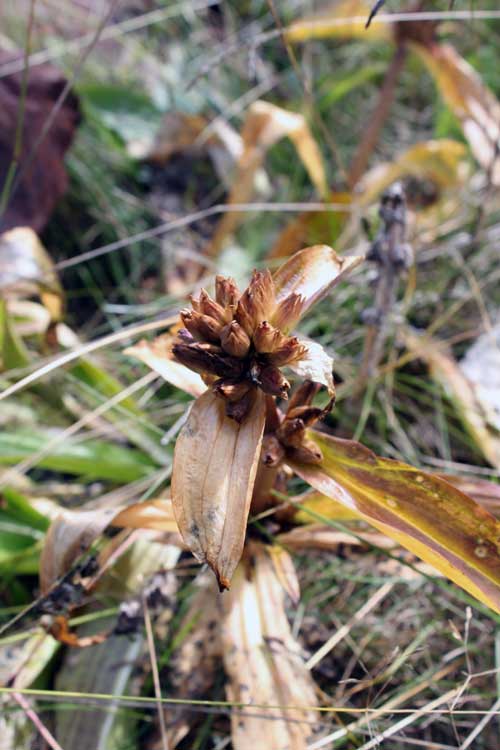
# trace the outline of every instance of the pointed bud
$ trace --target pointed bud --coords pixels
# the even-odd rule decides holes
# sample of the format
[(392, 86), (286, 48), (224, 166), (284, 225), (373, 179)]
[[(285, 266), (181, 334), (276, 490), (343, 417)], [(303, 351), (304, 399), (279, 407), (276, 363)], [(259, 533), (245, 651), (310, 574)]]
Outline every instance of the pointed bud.
[(227, 311), (222, 306), (212, 299), (204, 289), (202, 289), (199, 298), (198, 303), (200, 312), (214, 319), (222, 325), (227, 323), (229, 317)]
[(273, 312), (276, 304), (275, 299), (275, 292), (273, 279), (269, 271), (259, 271), (255, 270), (249, 285), (242, 295), (238, 303), (235, 318), (251, 337), (258, 324), (264, 320), (268, 319)]
[(298, 448), (303, 444), (305, 437), (305, 427), (304, 423), (301, 419), (298, 418), (294, 419), (286, 419), (277, 431), (277, 436), (282, 444), (288, 447)]
[(311, 426), (319, 420), (324, 419), (327, 414), (331, 411), (335, 399), (331, 399), (325, 408), (316, 407), (309, 405), (300, 406), (288, 409), (286, 419), (300, 419), (304, 424), (307, 427)]
[(284, 299), (277, 307), (272, 318), (273, 325), (282, 330), (287, 331), (291, 330), (299, 320), (305, 303), (304, 298), (299, 294), (293, 292)]
[(302, 359), (307, 352), (307, 347), (299, 341), (299, 339), (295, 337), (286, 337), (283, 341), (280, 346), (271, 353), (267, 355), (268, 361), (273, 365), (279, 367), (296, 362)]
[(253, 341), (256, 351), (260, 353), (268, 353), (274, 351), (282, 342), (286, 337), (277, 329), (264, 320), (257, 326), (253, 335)]
[(217, 275), (215, 282), (216, 302), (224, 308), (231, 306), (236, 306), (241, 294), (233, 278)]
[(187, 367), (201, 374), (217, 375), (220, 377), (236, 378), (241, 376), (243, 369), (241, 361), (224, 355), (221, 349), (212, 344), (197, 343), (188, 345), (177, 341), (172, 347), (172, 351), (176, 359)]
[(219, 343), (222, 326), (218, 321), (213, 318), (198, 312), (191, 310), (182, 310), (180, 316), (186, 328), (197, 341), (206, 341), (214, 343)]
[(300, 447), (296, 448), (294, 447), (289, 449), (289, 457), (296, 461), (307, 464), (320, 464), (323, 460), (323, 456), (320, 449), (313, 441), (305, 440)]
[(222, 328), (220, 336), (221, 345), (224, 350), (225, 351), (232, 356), (242, 358), (246, 356), (250, 348), (251, 342), (249, 337), (241, 325), (237, 322), (233, 320), (227, 325)]
[(290, 388), (290, 384), (282, 374), (276, 367), (269, 366), (262, 369), (259, 374), (259, 384), (262, 390), (266, 393), (286, 399), (288, 396), (288, 391)]
[(285, 457), (285, 451), (276, 436), (272, 434), (264, 436), (262, 444), (261, 455), (261, 460), (264, 465), (270, 468), (274, 468), (278, 466)]
[(247, 381), (238, 381), (227, 379), (222, 379), (213, 384), (213, 391), (218, 395), (230, 402), (235, 402), (243, 398), (253, 386)]

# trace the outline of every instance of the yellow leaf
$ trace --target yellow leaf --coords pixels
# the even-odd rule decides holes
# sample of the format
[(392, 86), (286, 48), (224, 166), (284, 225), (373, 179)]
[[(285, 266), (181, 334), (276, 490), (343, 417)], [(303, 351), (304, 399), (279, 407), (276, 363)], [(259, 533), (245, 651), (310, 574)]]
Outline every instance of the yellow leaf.
[(265, 396), (256, 390), (255, 403), (242, 424), (225, 416), (225, 402), (208, 390), (194, 402), (187, 420), (176, 442), (172, 480), (172, 497), (175, 516), (184, 541), (198, 559), (209, 564), (215, 572), (221, 588), (229, 588), (230, 580), (242, 553), (251, 498), (258, 464), (266, 414)]
[(295, 472), (317, 490), (352, 509), (372, 525), (431, 565), (495, 611), (500, 613), (500, 523), (486, 510), (444, 480), (397, 461), (380, 458), (359, 443), (334, 438), (322, 433), (310, 432), (310, 436), (321, 450), (324, 459), (320, 465), (304, 465), (288, 462)]
[[(286, 136), (291, 139), (308, 173), (320, 196), (326, 199), (329, 191), (324, 166), (319, 148), (304, 117), (300, 114), (290, 112), (267, 102), (257, 101), (250, 106), (242, 129), (243, 151), (238, 161), (233, 183), (228, 200), (229, 205), (247, 203), (253, 194), (255, 175), (264, 162), (265, 154), (273, 145)], [(215, 256), (219, 253), (226, 237), (235, 231), (243, 216), (238, 211), (228, 211), (219, 222), (215, 233), (206, 250), (207, 255)]]
[(363, 0), (343, 0), (333, 5), (331, 10), (299, 20), (291, 24), (285, 31), (286, 39), (291, 42), (304, 42), (312, 39), (331, 38), (347, 39), (352, 38), (360, 38), (364, 40), (390, 40), (392, 36), (392, 28), (391, 24), (381, 22), (375, 17), (367, 30), (365, 25), (374, 3)]
[(421, 57), (434, 77), (442, 95), (446, 103), (460, 121), (465, 135), (475, 158), (491, 177), (492, 184), (500, 186), (500, 157), (498, 153), (498, 145), (500, 138), (500, 104), (494, 95), (485, 85), (478, 74), (456, 51), (453, 46), (434, 44), (426, 46), (414, 43), (413, 48)]

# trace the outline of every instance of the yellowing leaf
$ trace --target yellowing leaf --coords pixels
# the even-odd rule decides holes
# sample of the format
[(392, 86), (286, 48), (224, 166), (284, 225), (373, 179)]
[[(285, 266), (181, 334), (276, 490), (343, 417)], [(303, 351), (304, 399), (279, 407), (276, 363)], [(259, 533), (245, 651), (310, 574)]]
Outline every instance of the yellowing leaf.
[[(289, 258), (276, 272), (273, 277), (278, 306), (270, 322), (274, 323), (279, 316), (282, 330), (289, 331), (294, 328), (299, 319), (303, 317), (311, 307), (322, 299), (351, 271), (364, 260), (359, 256), (338, 256), (332, 248), (326, 245), (317, 245), (299, 251)], [(301, 298), (295, 309), (284, 310), (288, 297), (293, 294)]]
[(404, 177), (411, 176), (421, 179), (431, 180), (437, 187), (446, 189), (457, 186), (465, 176), (463, 162), (466, 152), (466, 148), (462, 143), (449, 139), (442, 139), (417, 143), (399, 155), (392, 161), (379, 164), (365, 174), (357, 187), (360, 194), (358, 200), (361, 205), (366, 205), (376, 201), (380, 194), (394, 182)]
[(172, 498), (175, 516), (181, 533), (187, 545), (198, 559), (209, 564), (215, 572), (221, 588), (229, 588), (230, 580), (242, 553), (247, 521), (262, 439), (266, 412), (264, 395), (257, 390), (252, 409), (242, 424), (226, 417), (224, 401), (208, 390), (194, 402), (187, 420), (176, 442), (172, 480)]
[(456, 51), (453, 46), (434, 44), (426, 46), (414, 43), (413, 48), (421, 57), (434, 77), (442, 95), (446, 103), (460, 121), (474, 157), (490, 176), (494, 185), (500, 185), (500, 157), (498, 153), (498, 145), (500, 137), (500, 104), (493, 94), (485, 85), (477, 73)]
[(396, 461), (380, 458), (359, 443), (337, 439), (322, 433), (310, 432), (310, 436), (321, 450), (323, 457), (322, 465), (301, 465), (288, 461), (294, 471), (318, 491), (343, 503), (362, 516), (365, 520), (431, 565), (495, 611), (500, 613), (500, 523), (481, 506), (442, 479)]
[[(256, 172), (262, 166), (267, 150), (287, 135), (292, 141), (312, 181), (321, 197), (328, 198), (328, 185), (320, 151), (305, 119), (301, 114), (293, 113), (263, 101), (257, 101), (250, 106), (242, 129), (243, 151), (238, 161), (233, 183), (228, 200), (229, 205), (248, 202), (253, 193)], [(211, 256), (216, 256), (221, 249), (225, 238), (235, 230), (241, 221), (242, 215), (236, 211), (229, 211), (221, 219), (211, 241), (206, 249), (206, 253)]]
[(0, 235), (0, 290), (2, 294), (11, 297), (27, 297), (38, 293), (53, 320), (59, 320), (62, 315), (62, 302), (63, 292), (54, 269), (53, 262), (34, 231), (27, 227), (18, 227)]
[(178, 388), (195, 397), (199, 396), (206, 390), (206, 386), (199, 374), (189, 369), (175, 360), (171, 352), (172, 339), (169, 333), (156, 338), (153, 342), (142, 341), (124, 350), (124, 354), (137, 358), (156, 372), (168, 382)]
[[(238, 708), (232, 716), (232, 743), (235, 750), (255, 750), (260, 747), (269, 750), (306, 750), (314, 728), (315, 713), (310, 709), (318, 704), (313, 680), (300, 655), (300, 648), (292, 635), (285, 612), (284, 591), (269, 556), (261, 545), (252, 545), (235, 573), (232, 589), (222, 597), (224, 617), (222, 634), (224, 665), (229, 678), (227, 690), (229, 700), (244, 704), (245, 708)], [(266, 706), (294, 706), (293, 711)], [(247, 706), (255, 703), (255, 708)]]
[(390, 24), (379, 22), (375, 17), (367, 30), (366, 22), (374, 3), (363, 0), (342, 0), (341, 2), (335, 3), (331, 9), (322, 13), (304, 18), (292, 23), (285, 31), (286, 39), (291, 42), (304, 42), (312, 39), (327, 38), (360, 38), (364, 40), (390, 40), (392, 36), (392, 29)]
[(5, 299), (0, 299), (0, 371), (3, 371), (27, 365), (29, 361), (29, 355), (27, 350), (12, 323)]
[(289, 499), (292, 505), (299, 503), (301, 507), (298, 507), (293, 518), (295, 523), (300, 523), (311, 524), (313, 516), (307, 512), (308, 509), (329, 519), (341, 521), (359, 519), (359, 514), (347, 507), (343, 504), (314, 490), (310, 490), (301, 496), (296, 496)]

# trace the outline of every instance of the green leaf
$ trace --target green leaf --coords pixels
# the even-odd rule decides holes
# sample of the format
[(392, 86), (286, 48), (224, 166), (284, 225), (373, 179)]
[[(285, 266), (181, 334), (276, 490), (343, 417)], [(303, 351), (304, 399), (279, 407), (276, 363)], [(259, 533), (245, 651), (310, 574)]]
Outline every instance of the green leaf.
[(295, 472), (317, 490), (355, 511), (365, 520), (427, 562), (496, 612), (500, 614), (500, 523), (487, 511), (469, 497), (442, 479), (400, 462), (379, 457), (357, 442), (338, 439), (322, 433), (310, 432), (309, 436), (321, 450), (323, 457), (321, 465), (304, 465), (288, 461)]
[[(51, 470), (82, 476), (88, 479), (103, 479), (123, 483), (135, 481), (149, 475), (154, 469), (156, 465), (141, 452), (105, 441), (95, 440), (87, 440), (83, 442), (59, 445), (45, 455), (37, 462), (37, 466)], [(12, 465), (44, 449), (54, 436), (54, 432), (42, 431), (29, 433), (19, 431), (15, 432), (3, 432), (0, 436), (0, 464)]]

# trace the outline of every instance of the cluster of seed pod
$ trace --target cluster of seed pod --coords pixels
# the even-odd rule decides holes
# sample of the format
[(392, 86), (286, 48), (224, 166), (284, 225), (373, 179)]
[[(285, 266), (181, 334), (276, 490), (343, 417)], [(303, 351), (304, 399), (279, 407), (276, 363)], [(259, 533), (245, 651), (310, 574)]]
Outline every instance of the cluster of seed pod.
[(250, 411), (258, 388), (267, 394), (287, 399), (290, 384), (279, 368), (298, 362), (307, 354), (307, 348), (297, 337), (286, 335), (287, 321), (295, 318), (297, 310), (302, 303), (302, 297), (294, 292), (278, 302), (272, 276), (269, 271), (254, 271), (249, 286), (241, 294), (233, 278), (216, 276), (215, 300), (203, 289), (198, 298), (191, 298), (192, 309), (183, 309), (180, 314), (183, 325), (172, 348), (175, 358), (182, 364), (199, 373), (216, 394), (225, 400), (227, 416), (241, 423)]

